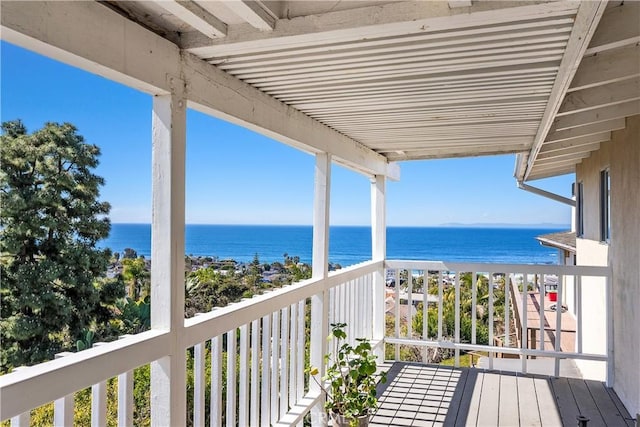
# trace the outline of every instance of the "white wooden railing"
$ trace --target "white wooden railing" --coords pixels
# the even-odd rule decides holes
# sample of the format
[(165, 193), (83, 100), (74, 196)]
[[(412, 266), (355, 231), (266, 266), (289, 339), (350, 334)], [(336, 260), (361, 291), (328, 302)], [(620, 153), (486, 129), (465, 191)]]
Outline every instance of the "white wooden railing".
[[(91, 425), (106, 426), (107, 402), (106, 383), (113, 378), (118, 378), (118, 425), (131, 425), (133, 410), (133, 370), (169, 355), (174, 341), (193, 360), (193, 409), (193, 426), (204, 426), (206, 417), (211, 425), (301, 425), (304, 418), (321, 397), (319, 393), (310, 393), (305, 369), (309, 364), (309, 354), (314, 347), (323, 354), (328, 350), (326, 338), (309, 342), (307, 329), (312, 322), (347, 322), (349, 338), (362, 337), (372, 338), (373, 275), (382, 273), (383, 261), (371, 261), (330, 273), (327, 279), (311, 279), (186, 319), (181, 331), (153, 330), (118, 340), (34, 366), (20, 369), (0, 377), (0, 420), (11, 419), (11, 426), (29, 425), (29, 410), (54, 401), (54, 425), (73, 425), (73, 393), (88, 387), (92, 388)], [(318, 319), (311, 318), (311, 298), (319, 295), (328, 303)], [(210, 374), (206, 374), (206, 362), (210, 363)]]
[[(489, 368), (493, 369), (495, 354), (510, 354), (521, 359), (521, 371), (526, 374), (529, 357), (549, 357), (555, 359), (553, 375), (559, 376), (559, 359), (571, 359), (607, 362), (606, 383), (612, 383), (613, 368), (611, 363), (612, 339), (610, 267), (454, 263), (419, 261), (385, 261), (387, 282), (394, 287), (386, 289), (392, 302), (393, 331), (385, 336), (385, 344), (394, 346), (393, 359), (400, 360), (400, 346), (451, 349), (454, 353), (454, 364), (459, 367), (460, 351), (487, 352), (489, 357)], [(544, 284), (546, 275), (557, 277), (557, 293), (558, 307), (562, 303), (567, 282), (575, 286), (576, 304), (571, 319), (575, 324), (575, 339), (574, 352), (561, 348), (562, 335), (568, 333), (562, 322), (569, 322), (559, 309), (552, 314), (546, 313), (544, 303), (539, 305), (538, 320), (533, 327), (527, 324), (532, 313), (525, 315), (529, 297), (544, 302), (545, 292)], [(583, 278), (599, 277), (604, 290), (604, 300), (589, 302), (589, 309), (602, 313), (603, 348), (601, 352), (583, 351), (585, 303), (578, 297), (582, 294)], [(488, 340), (484, 343), (477, 342), (480, 320), (477, 315), (461, 314), (461, 308), (465, 302), (461, 300), (461, 274), (471, 274), (471, 304), (470, 313), (477, 313), (481, 297), (478, 293), (478, 279), (483, 276), (488, 282), (486, 304), (488, 311), (486, 327), (488, 331)], [(465, 342), (461, 338), (461, 322), (464, 316), (471, 317), (471, 337)], [(446, 309), (453, 310), (454, 325), (453, 331), (443, 332), (443, 321)], [(433, 307), (431, 313), (437, 312), (437, 332), (430, 334), (428, 329), (429, 305)], [(413, 322), (418, 306), (422, 313), (422, 330), (413, 331)], [(544, 335), (553, 337), (553, 349), (544, 349)], [(500, 304), (504, 308), (503, 317), (497, 318), (493, 310)], [(494, 298), (497, 289), (503, 290), (504, 298), (499, 301)], [(447, 290), (453, 301), (453, 308), (450, 303), (444, 308)], [(425, 291), (431, 281), (433, 295), (427, 297)], [(532, 329), (537, 338), (535, 342), (531, 342), (528, 332)], [(545, 316), (552, 316), (551, 320), (555, 327), (545, 324)], [(520, 291), (529, 287), (534, 288), (533, 295)], [(423, 284), (422, 289), (415, 291), (418, 282)], [(502, 329), (498, 335), (496, 327), (500, 324)], [(502, 345), (496, 345), (497, 337)], [(517, 334), (512, 337), (512, 330)]]
[[(133, 370), (169, 355), (175, 341), (193, 364), (193, 379), (189, 381), (193, 404), (188, 410), (193, 426), (203, 426), (208, 419), (210, 425), (302, 425), (303, 419), (321, 399), (320, 393), (311, 389), (305, 372), (311, 351), (327, 353), (326, 339), (310, 340), (309, 330), (311, 323), (346, 323), (349, 340), (364, 337), (371, 339), (380, 351), (386, 345), (395, 347), (391, 359), (400, 360), (400, 346), (436, 347), (451, 349), (458, 364), (460, 351), (486, 351), (491, 365), (496, 353), (514, 354), (522, 358), (522, 372), (527, 372), (527, 357), (568, 358), (601, 361), (611, 360), (610, 269), (606, 267), (582, 267), (530, 265), (471, 264), (418, 261), (371, 261), (331, 273), (327, 279), (311, 279), (186, 319), (181, 331), (153, 330), (94, 347), (83, 352), (67, 354), (55, 360), (15, 371), (0, 377), (0, 420), (11, 419), (12, 426), (29, 424), (29, 410), (54, 401), (54, 425), (71, 425), (73, 420), (73, 400), (75, 391), (92, 387), (92, 426), (106, 426), (107, 380), (118, 379), (117, 413), (119, 425), (131, 425), (133, 413)], [(597, 354), (583, 351), (581, 326), (584, 309), (579, 304), (576, 311), (577, 323), (575, 352), (561, 351), (562, 315), (556, 312), (555, 349), (531, 348), (527, 333), (522, 334), (519, 342), (505, 334), (502, 347), (494, 344), (497, 334), (494, 322), (509, 325), (514, 322), (513, 299), (520, 283), (544, 283), (544, 274), (558, 277), (558, 301), (562, 301), (565, 279), (570, 277), (579, 289), (583, 277), (601, 277), (605, 283), (607, 350)], [(465, 343), (461, 338), (461, 277), (462, 273), (471, 273), (471, 312), (475, 313), (482, 297), (478, 292), (478, 278), (485, 276), (488, 281), (488, 343), (478, 343), (479, 319), (472, 315), (471, 339)], [(423, 291), (415, 292), (419, 277), (428, 285), (430, 277), (438, 285), (429, 303), (422, 305), (423, 329), (415, 332), (411, 321), (401, 322), (401, 306), (413, 307), (415, 298), (425, 300)], [(385, 330), (375, 322), (383, 322), (383, 292), (395, 305), (391, 312), (394, 328), (385, 336), (375, 336), (375, 330)], [(494, 288), (505, 280), (515, 290), (504, 292), (504, 317), (495, 318)], [(445, 333), (445, 297), (453, 289), (454, 329)], [(431, 335), (428, 330), (429, 304), (437, 306), (437, 331)], [(381, 284), (385, 277), (396, 282), (391, 292)], [(311, 300), (326, 301), (322, 309), (311, 310)], [(520, 316), (518, 327), (527, 330), (527, 316)], [(518, 292), (524, 306), (526, 294)], [(540, 336), (549, 330), (540, 325)], [(540, 286), (537, 290), (543, 298), (544, 289)], [(612, 365), (608, 364), (609, 380)]]

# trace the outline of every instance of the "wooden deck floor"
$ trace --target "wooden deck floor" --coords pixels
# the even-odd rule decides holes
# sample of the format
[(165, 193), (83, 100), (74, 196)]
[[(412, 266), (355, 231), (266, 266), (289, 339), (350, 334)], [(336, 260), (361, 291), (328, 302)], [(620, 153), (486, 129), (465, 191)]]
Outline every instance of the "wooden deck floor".
[(556, 378), (494, 372), (475, 369), (457, 369), (443, 366), (401, 363), (395, 363), (390, 367), (387, 383), (379, 386), (378, 392), (380, 405), (378, 410), (371, 419), (371, 426), (577, 426), (577, 416), (581, 414), (590, 419), (588, 426), (624, 426), (633, 427), (634, 423), (613, 391), (600, 382), (578, 379)]

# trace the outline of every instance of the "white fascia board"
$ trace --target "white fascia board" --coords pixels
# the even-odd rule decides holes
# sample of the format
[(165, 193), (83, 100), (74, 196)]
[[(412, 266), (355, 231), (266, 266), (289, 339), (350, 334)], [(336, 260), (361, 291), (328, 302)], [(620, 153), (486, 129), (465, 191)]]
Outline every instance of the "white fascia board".
[(578, 6), (576, 2), (556, 2), (536, 4), (521, 1), (479, 2), (468, 8), (450, 8), (447, 1), (406, 1), (380, 5), (277, 20), (273, 32), (259, 32), (247, 25), (230, 26), (225, 40), (196, 40), (186, 41), (183, 47), (200, 56), (212, 57), (309, 46), (316, 44), (338, 43), (384, 37), (390, 37), (458, 28), (482, 26), (527, 19), (549, 18), (574, 14)]
[(390, 166), (385, 157), (224, 72), (187, 53), (181, 54), (177, 46), (125, 18), (108, 8), (95, 2), (2, 2), (1, 27), (2, 39), (66, 63), (154, 95), (171, 93), (169, 78), (175, 77), (185, 81), (188, 100), (200, 110), (247, 127), (277, 140), (310, 152), (329, 152), (339, 162), (368, 175), (385, 175), (392, 179), (398, 179), (397, 166)]
[(516, 172), (517, 181), (526, 181), (538, 153), (551, 127), (556, 114), (560, 108), (562, 102), (587, 48), (590, 41), (606, 8), (607, 1), (595, 1), (593, 2), (580, 2), (574, 26), (571, 33), (551, 94), (529, 156), (526, 167), (520, 167)]

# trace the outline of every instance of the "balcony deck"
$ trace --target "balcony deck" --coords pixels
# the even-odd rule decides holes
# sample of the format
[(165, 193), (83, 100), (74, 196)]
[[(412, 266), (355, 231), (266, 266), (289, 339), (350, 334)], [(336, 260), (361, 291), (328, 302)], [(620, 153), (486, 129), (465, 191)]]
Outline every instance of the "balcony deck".
[(602, 426), (634, 426), (634, 422), (612, 389), (608, 388), (601, 382), (571, 378), (560, 378), (441, 366), (397, 362), (390, 366), (387, 383), (379, 385), (380, 407), (372, 419), (371, 426), (456, 426), (460, 425), (487, 426), (544, 426), (577, 425), (577, 416), (581, 414), (589, 418), (589, 427)]

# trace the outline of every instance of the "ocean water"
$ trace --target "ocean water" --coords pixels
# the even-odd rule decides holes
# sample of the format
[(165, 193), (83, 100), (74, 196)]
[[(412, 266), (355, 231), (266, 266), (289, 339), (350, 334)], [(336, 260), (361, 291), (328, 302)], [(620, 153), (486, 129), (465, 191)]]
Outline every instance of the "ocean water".
[[(557, 231), (557, 229), (426, 227), (387, 227), (387, 259), (432, 260), (459, 262), (515, 263), (534, 264), (556, 264), (557, 250), (541, 246), (535, 237), (539, 235)], [(251, 261), (257, 252), (261, 262), (282, 261), (285, 253), (291, 256), (299, 256), (302, 262), (310, 263), (312, 250), (312, 226), (218, 225), (187, 225), (185, 254), (190, 255), (215, 256), (222, 258), (230, 258), (240, 261)], [(335, 226), (330, 229), (329, 261), (346, 266), (371, 259), (371, 232), (369, 227)], [(147, 224), (112, 224), (111, 235), (99, 244), (121, 253), (126, 248), (132, 248), (140, 255), (151, 256), (151, 226)]]

